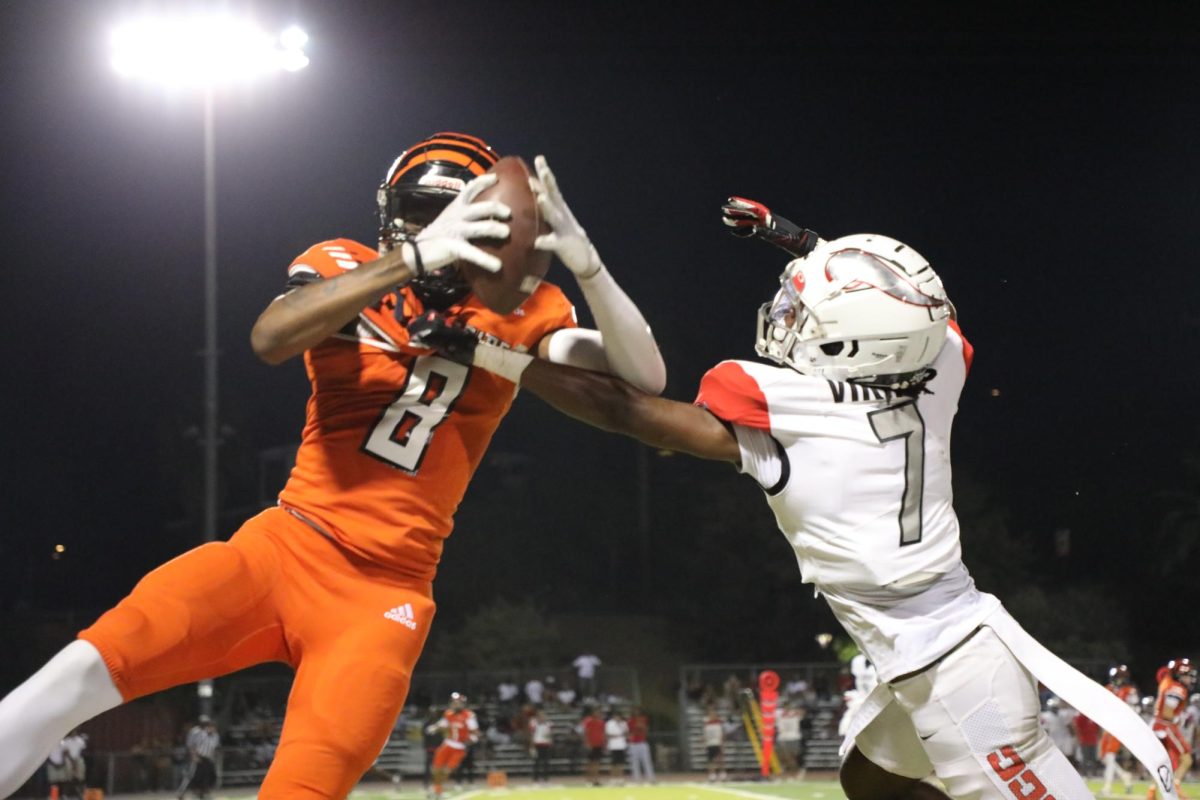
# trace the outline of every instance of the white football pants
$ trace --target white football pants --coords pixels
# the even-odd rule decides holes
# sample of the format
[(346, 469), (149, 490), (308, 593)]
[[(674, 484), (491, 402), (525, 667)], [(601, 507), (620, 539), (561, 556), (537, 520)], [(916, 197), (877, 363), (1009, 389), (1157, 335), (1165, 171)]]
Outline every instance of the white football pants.
[(1102, 794), (1107, 794), (1111, 793), (1114, 778), (1119, 776), (1128, 793), (1134, 778), (1133, 773), (1122, 768), (1117, 761), (1117, 753), (1105, 753), (1103, 760), (1104, 766)]
[(914, 779), (936, 774), (954, 800), (1039, 800), (1051, 794), (1057, 800), (1092, 800), (1085, 783), (1038, 723), (1039, 701), (1034, 680), (990, 628), (984, 627), (944, 659), (918, 675), (889, 685), (894, 699), (856, 738), (855, 744), (868, 759), (885, 770)]
[(63, 649), (35, 674), (0, 701), (0, 794), (0, 798), (6, 798), (19, 789), (46, 759), (53, 747), (73, 729), (85, 721), (122, 703), (122, 699), (98, 651), (89, 643), (78, 639)]

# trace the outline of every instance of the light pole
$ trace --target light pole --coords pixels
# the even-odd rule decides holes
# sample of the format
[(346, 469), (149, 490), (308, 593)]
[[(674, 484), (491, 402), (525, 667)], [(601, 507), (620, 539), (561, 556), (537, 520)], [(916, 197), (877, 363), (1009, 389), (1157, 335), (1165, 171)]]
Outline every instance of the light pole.
[[(309, 37), (297, 27), (289, 27), (276, 37), (268, 34), (252, 22), (227, 15), (156, 17), (125, 22), (113, 31), (111, 65), (122, 76), (172, 89), (201, 91), (203, 99), (204, 270), (203, 423), (203, 539), (207, 542), (216, 540), (219, 517), (218, 494), (219, 387), (217, 243), (214, 93), (219, 86), (243, 82), (278, 71), (297, 71), (307, 66), (309, 60), (302, 50)], [(198, 685), (201, 714), (211, 714), (212, 680), (203, 680)]]

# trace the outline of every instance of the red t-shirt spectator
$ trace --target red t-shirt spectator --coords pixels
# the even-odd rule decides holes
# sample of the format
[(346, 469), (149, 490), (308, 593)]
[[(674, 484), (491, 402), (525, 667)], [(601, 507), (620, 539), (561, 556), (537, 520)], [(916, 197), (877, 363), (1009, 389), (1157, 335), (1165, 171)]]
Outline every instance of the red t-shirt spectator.
[(646, 742), (648, 733), (648, 718), (643, 714), (638, 714), (630, 717), (627, 721), (629, 730), (628, 739), (629, 743), (633, 744)]
[(586, 745), (590, 748), (605, 748), (607, 743), (607, 738), (605, 730), (605, 722), (602, 718), (590, 715), (583, 720), (584, 737)]
[(1076, 717), (1074, 722), (1077, 736), (1078, 743), (1082, 746), (1093, 746), (1097, 744), (1099, 733), (1099, 726), (1094, 721), (1080, 713)]

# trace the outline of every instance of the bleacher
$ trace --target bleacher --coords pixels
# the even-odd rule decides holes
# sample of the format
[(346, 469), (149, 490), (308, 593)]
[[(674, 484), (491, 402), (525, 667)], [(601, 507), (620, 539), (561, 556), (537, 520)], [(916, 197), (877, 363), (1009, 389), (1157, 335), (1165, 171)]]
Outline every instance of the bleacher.
[[(377, 777), (400, 775), (406, 781), (424, 774), (425, 756), (421, 731), (423, 721), (417, 709), (409, 708), (376, 761)], [(582, 771), (586, 753), (574, 732), (581, 719), (581, 708), (548, 704), (542, 709), (552, 726), (554, 742), (549, 767), (551, 775), (577, 774)], [(502, 771), (510, 775), (530, 775), (534, 761), (525, 745), (515, 738), (507, 743), (492, 744), (482, 740), (475, 750), (474, 761), (477, 778), (482, 779), (489, 771)], [(249, 737), (243, 726), (233, 726), (227, 733), (228, 746), (223, 748), (222, 784), (228, 786), (257, 785), (265, 775), (266, 765), (249, 765), (249, 746), (239, 744)], [(496, 718), (501, 712), (495, 703), (490, 702), (476, 709), (482, 718)], [(277, 738), (282, 719), (272, 721), (273, 730)], [(629, 707), (618, 705), (624, 713)]]
[[(820, 770), (837, 770), (840, 763), (838, 751), (842, 739), (836, 732), (842, 706), (840, 700), (814, 701), (806, 705), (811, 726), (805, 737), (802, 765), (805, 769)], [(726, 735), (724, 753), (725, 769), (730, 772), (757, 772), (759, 768), (757, 757), (742, 725), (740, 712), (722, 701), (717, 704), (718, 715), (738, 724)], [(688, 703), (685, 710), (686, 720), (685, 765), (694, 770), (704, 769), (706, 762), (706, 754), (703, 738), (703, 727), (706, 714), (704, 708), (695, 703)]]

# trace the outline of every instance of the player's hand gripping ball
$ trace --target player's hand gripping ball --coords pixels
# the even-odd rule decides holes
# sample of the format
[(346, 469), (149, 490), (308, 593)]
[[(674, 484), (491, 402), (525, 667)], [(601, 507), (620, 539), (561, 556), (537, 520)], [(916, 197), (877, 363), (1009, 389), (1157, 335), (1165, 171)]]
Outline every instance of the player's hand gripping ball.
[(529, 184), (530, 170), (521, 157), (507, 156), (500, 159), (488, 172), (499, 176), (496, 184), (480, 193), (477, 200), (495, 200), (507, 205), (513, 214), (508, 223), (510, 233), (507, 239), (479, 239), (471, 241), (479, 248), (498, 257), (501, 262), (500, 270), (493, 273), (464, 261), (459, 261), (459, 267), (474, 293), (489, 309), (502, 314), (512, 313), (535, 290), (550, 266), (551, 253), (535, 250), (534, 243), (538, 236), (551, 231), (542, 216)]

